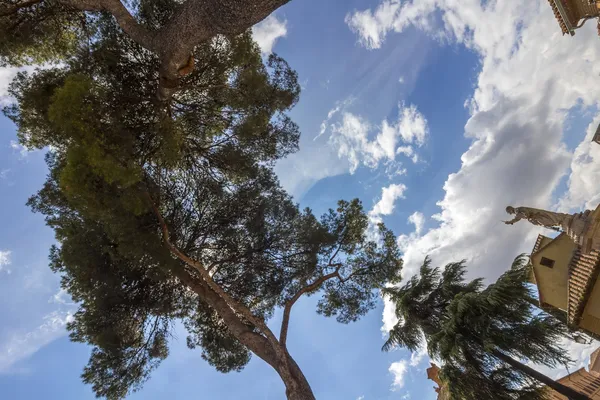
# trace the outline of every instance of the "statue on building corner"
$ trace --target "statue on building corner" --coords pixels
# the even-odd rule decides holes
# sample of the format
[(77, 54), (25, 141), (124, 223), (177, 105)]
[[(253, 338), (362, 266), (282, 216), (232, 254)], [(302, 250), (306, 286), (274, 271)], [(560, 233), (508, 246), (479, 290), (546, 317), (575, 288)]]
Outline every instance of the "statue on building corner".
[(567, 234), (575, 243), (583, 247), (584, 252), (587, 253), (593, 249), (600, 250), (600, 231), (598, 228), (600, 225), (600, 205), (594, 212), (587, 210), (583, 212), (572, 214), (560, 213), (529, 207), (516, 207), (508, 206), (505, 211), (515, 217), (512, 220), (503, 222), (508, 225), (512, 225), (520, 220), (525, 219), (534, 225), (543, 227)]
[(542, 226), (559, 232), (565, 221), (568, 221), (569, 217), (572, 217), (569, 214), (557, 213), (535, 208), (525, 207), (515, 207), (509, 206), (505, 209), (507, 213), (516, 215), (511, 221), (503, 221), (506, 225), (511, 225), (523, 219), (527, 220), (531, 223), (538, 226)]

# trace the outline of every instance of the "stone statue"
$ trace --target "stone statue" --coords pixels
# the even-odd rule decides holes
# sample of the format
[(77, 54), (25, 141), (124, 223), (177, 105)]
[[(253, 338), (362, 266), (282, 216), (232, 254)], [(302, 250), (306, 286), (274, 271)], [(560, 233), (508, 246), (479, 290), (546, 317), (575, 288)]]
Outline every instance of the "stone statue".
[(544, 227), (567, 234), (575, 243), (584, 247), (584, 251), (587, 252), (594, 248), (600, 249), (600, 230), (598, 230), (600, 214), (595, 211), (593, 213), (588, 210), (584, 212), (572, 214), (558, 213), (535, 208), (525, 207), (514, 207), (508, 206), (505, 212), (515, 215), (513, 219), (509, 221), (504, 221), (505, 224), (511, 225), (520, 220), (525, 219), (535, 225)]
[(508, 206), (505, 211), (510, 214), (515, 214), (515, 217), (509, 221), (504, 221), (505, 224), (511, 225), (522, 219), (526, 219), (534, 225), (541, 226), (558, 231), (561, 231), (564, 225), (569, 223), (572, 218), (570, 214), (557, 213), (535, 208), (525, 207), (515, 207)]

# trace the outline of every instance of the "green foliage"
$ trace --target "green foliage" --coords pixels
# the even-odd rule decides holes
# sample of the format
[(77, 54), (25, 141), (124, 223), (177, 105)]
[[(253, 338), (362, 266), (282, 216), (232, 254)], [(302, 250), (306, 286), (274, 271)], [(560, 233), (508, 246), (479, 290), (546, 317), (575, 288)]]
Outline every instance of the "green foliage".
[[(402, 264), (393, 233), (380, 224), (377, 241), (369, 240), (367, 217), (359, 201), (343, 202), (318, 220), (309, 209), (301, 211), (280, 187), (272, 169), (273, 162), (297, 149), (299, 130), (286, 114), (300, 96), (296, 74), (283, 59), (273, 55), (265, 63), (249, 32), (233, 37), (219, 37), (194, 49), (195, 71), (181, 79), (182, 90), (174, 94), (168, 104), (155, 101), (159, 60), (123, 35), (111, 17), (100, 15), (88, 27), (94, 40), (81, 40), (61, 65), (18, 75), (9, 89), (18, 102), (3, 111), (16, 123), (21, 144), (34, 148), (46, 148), (50, 173), (42, 189), (28, 203), (46, 217), (47, 224), (54, 229), (59, 245), (51, 250), (51, 268), (62, 276), (62, 285), (81, 307), (68, 327), (72, 340), (93, 345), (92, 355), (82, 377), (98, 395), (115, 400), (140, 387), (168, 352), (169, 331), (176, 321), (182, 321), (189, 332), (188, 346), (201, 348), (201, 356), (221, 372), (238, 371), (246, 365), (251, 356), (217, 313), (181, 276), (188, 276), (191, 282), (200, 282), (200, 275), (173, 255), (163, 241), (163, 228), (152, 207), (156, 207), (169, 230), (170, 242), (209, 271), (214, 281), (255, 315), (267, 318), (310, 284), (330, 276), (323, 287), (307, 291), (307, 295), (322, 292), (317, 311), (345, 323), (358, 319), (374, 306), (378, 290), (387, 282), (397, 282)], [(153, 27), (169, 16), (173, 1), (139, 1), (139, 22)]]
[(439, 331), (447, 308), (455, 297), (461, 293), (471, 293), (479, 291), (482, 286), (482, 279), (477, 279), (467, 283), (463, 280), (466, 272), (465, 261), (447, 264), (442, 272), (437, 268), (431, 268), (431, 259), (426, 258), (420, 269), (419, 274), (412, 277), (410, 281), (401, 287), (392, 287), (384, 289), (384, 293), (395, 303), (396, 317), (401, 321), (393, 327), (386, 342), (383, 347), (383, 351), (388, 351), (397, 346), (405, 347), (414, 352), (426, 343), (430, 347), (431, 335)]
[[(339, 201), (337, 210), (330, 209), (321, 219), (319, 227), (307, 210), (303, 216), (314, 224), (310, 231), (301, 233), (309, 233), (310, 237), (301, 237), (296, 243), (307, 247), (311, 250), (302, 261), (301, 278), (294, 284), (288, 286), (288, 297), (308, 282), (313, 282), (322, 276), (337, 272), (337, 279), (326, 280), (323, 287), (323, 297), (318, 303), (317, 311), (326, 316), (336, 316), (337, 321), (343, 323), (354, 322), (375, 307), (379, 289), (383, 289), (385, 283), (395, 283), (399, 281), (402, 261), (393, 233), (382, 224), (378, 225), (379, 243), (368, 239), (368, 218), (360, 202), (356, 199), (350, 202)], [(308, 223), (302, 222), (305, 228)]]
[(526, 360), (551, 367), (561, 364), (566, 365), (570, 360), (558, 343), (567, 333), (565, 325), (550, 315), (540, 312), (533, 307), (533, 296), (528, 285), (528, 256), (519, 256), (511, 268), (495, 282), (484, 289), (480, 280), (464, 282), (465, 267), (464, 262), (448, 265), (443, 273), (430, 267), (430, 260), (426, 259), (418, 276), (414, 277), (404, 287), (385, 290), (396, 305), (396, 314), (401, 320), (392, 330), (384, 349), (388, 350), (398, 345), (414, 350), (426, 342), (429, 355), (443, 362), (442, 377), (448, 384), (453, 399), (541, 399), (546, 395), (537, 381), (520, 369), (511, 367), (499, 357), (499, 353), (517, 360)]
[(200, 300), (196, 313), (185, 321), (185, 325), (189, 333), (187, 340), (187, 344), (190, 349), (201, 347), (202, 351), (201, 357), (219, 371), (225, 373), (233, 371), (240, 371), (250, 361), (250, 353), (247, 348), (240, 343), (229, 331), (225, 325), (221, 322), (217, 313)]
[(92, 23), (83, 13), (76, 11), (53, 0), (43, 0), (26, 7), (15, 7), (18, 3), (25, 3), (20, 0), (5, 0), (0, 7), (0, 66), (19, 66), (63, 61), (73, 54), (83, 41), (89, 39), (87, 26)]
[(510, 368), (502, 366), (498, 366), (489, 373), (484, 374), (470, 366), (462, 366), (455, 363), (446, 363), (440, 371), (440, 377), (443, 382), (448, 382), (448, 390), (451, 399), (514, 400), (540, 400), (547, 399), (548, 392), (546, 388), (533, 384), (521, 374)]

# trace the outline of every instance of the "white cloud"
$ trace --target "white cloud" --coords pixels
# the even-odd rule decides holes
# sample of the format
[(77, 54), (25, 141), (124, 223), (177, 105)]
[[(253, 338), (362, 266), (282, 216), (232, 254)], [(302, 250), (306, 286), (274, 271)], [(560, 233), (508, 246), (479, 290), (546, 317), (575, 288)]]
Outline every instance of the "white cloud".
[(33, 66), (29, 66), (20, 68), (10, 67), (6, 67), (0, 68), (0, 106), (6, 106), (12, 103), (14, 100), (8, 93), (9, 86), (15, 76), (22, 71), (31, 72), (36, 68)]
[(583, 367), (587, 368), (589, 364), (589, 358), (592, 352), (593, 352), (599, 347), (599, 342), (593, 341), (589, 344), (579, 344), (573, 341), (567, 339), (563, 339), (560, 344), (567, 352), (574, 361), (574, 364), (570, 365), (568, 369), (561, 366), (553, 369), (542, 365), (535, 365), (531, 363), (528, 364), (540, 372), (554, 379), (557, 379), (574, 372)]
[[(476, 274), (494, 277), (503, 271), (497, 265), (508, 265), (513, 257), (530, 247), (531, 228), (525, 224), (506, 227), (500, 221), (505, 218), (504, 207), (509, 204), (551, 207), (551, 193), (567, 170), (572, 157), (561, 142), (563, 125), (569, 109), (580, 103), (585, 107), (596, 104), (597, 96), (590, 82), (598, 83), (600, 50), (590, 44), (597, 40), (592, 30), (582, 31), (566, 41), (559, 41), (560, 31), (547, 4), (537, 1), (522, 3), (506, 2), (488, 3), (485, 7), (475, 0), (458, 3), (452, 0), (440, 1), (407, 2), (401, 9), (392, 7), (395, 2), (384, 1), (375, 14), (386, 11), (394, 15), (392, 22), (386, 17), (378, 17), (377, 21), (389, 21), (382, 31), (394, 30), (399, 32), (411, 22), (407, 15), (413, 16), (417, 27), (428, 29), (418, 22), (431, 18), (432, 11), (441, 11), (444, 31), (447, 36), (480, 52), (482, 67), (471, 103), (473, 113), (465, 127), (465, 136), (472, 140), (470, 148), (461, 156), (462, 165), (459, 171), (450, 175), (444, 185), (445, 195), (438, 203), (441, 212), (432, 216), (440, 225), (424, 233), (418, 232), (404, 237), (406, 269), (407, 274), (413, 273), (426, 255), (431, 254), (436, 265), (467, 257), (473, 267), (483, 269)], [(578, 150), (583, 156), (574, 158), (575, 168), (580, 164), (581, 173), (571, 175), (573, 193), (584, 193), (574, 200), (595, 199), (599, 191), (591, 185), (593, 172), (589, 172), (582, 166), (593, 162), (587, 155), (598, 156), (592, 144), (583, 143)], [(488, 26), (498, 26), (493, 31)]]
[(5, 266), (10, 264), (11, 262), (10, 255), (11, 257), (11, 251), (0, 251), (0, 267)]
[(408, 218), (408, 222), (414, 225), (415, 227), (415, 234), (420, 235), (423, 229), (425, 221), (424, 219), (424, 215), (419, 212), (415, 212)]
[[(418, 159), (413, 146), (421, 147), (425, 142), (429, 132), (426, 119), (417, 109), (414, 105), (406, 106), (400, 103), (398, 120), (393, 124), (384, 119), (379, 127), (374, 127), (371, 123), (360, 116), (344, 111), (341, 122), (331, 125), (332, 134), (329, 141), (330, 145), (337, 149), (339, 158), (347, 158), (350, 163), (350, 172), (354, 173), (361, 164), (371, 168), (377, 168), (381, 162), (394, 163), (398, 154), (403, 154), (416, 162)], [(337, 106), (331, 111), (327, 121), (340, 110)], [(377, 128), (378, 133), (371, 141), (370, 133)], [(325, 122), (321, 125), (321, 134), (325, 132), (327, 126)]]
[(391, 389), (394, 391), (402, 388), (405, 384), (405, 377), (408, 370), (407, 360), (402, 360), (397, 362), (392, 363), (389, 368), (389, 372), (393, 375), (393, 381)]
[(51, 297), (49, 298), (48, 302), (51, 303), (63, 305), (76, 305), (72, 301), (71, 297), (65, 289), (61, 288), (60, 290)]
[(422, 347), (416, 351), (411, 353), (410, 362), (410, 366), (412, 367), (416, 367), (428, 356), (426, 347)]
[(68, 312), (55, 311), (43, 317), (43, 322), (36, 328), (28, 332), (24, 332), (15, 333), (0, 346), (0, 373), (10, 373), (13, 365), (18, 362), (29, 357), (48, 344), (66, 334), (65, 328), (67, 323), (73, 320), (72, 314)]
[[(0, 251), (0, 271), (3, 271), (7, 266), (11, 264), (11, 251)], [(7, 271), (11, 272), (8, 270), (7, 270)]]
[(391, 184), (391, 185), (382, 189), (382, 195), (381, 200), (374, 205), (373, 209), (369, 212), (369, 216), (373, 218), (377, 218), (382, 215), (388, 215), (392, 214), (395, 205), (395, 201), (400, 198), (405, 198), (404, 193), (406, 190), (406, 186), (402, 184)]
[(317, 140), (321, 136), (329, 129), (333, 129), (333, 125), (330, 125), (330, 123), (336, 114), (350, 106), (355, 100), (355, 97), (350, 97), (342, 101), (336, 103), (335, 107), (330, 110), (327, 115), (326, 119), (321, 122), (319, 133), (313, 140)]
[(355, 400), (363, 400), (366, 398), (364, 397), (366, 396), (362, 395), (360, 396)]
[(404, 143), (414, 143), (418, 146), (422, 146), (425, 142), (428, 132), (427, 122), (423, 115), (417, 110), (416, 106), (412, 105), (408, 107), (402, 105), (400, 108), (400, 115), (398, 120), (398, 124), (396, 128), (397, 131), (400, 135)]
[(370, 49), (374, 49), (379, 48), (384, 40), (387, 33), (393, 25), (396, 16), (400, 8), (400, 1), (396, 0), (382, 2), (373, 13), (371, 10), (358, 11), (346, 17), (346, 22), (352, 30), (358, 34), (360, 42), (366, 47)]
[(11, 140), (9, 144), (11, 149), (16, 152), (18, 152), (21, 159), (25, 158), (30, 153), (37, 150), (33, 150), (22, 145), (15, 140)]
[[(600, 51), (594, 26), (585, 26), (573, 37), (563, 37), (547, 2), (542, 0), (522, 2), (482, 2), (478, 0), (427, 0), (400, 2), (396, 0), (383, 0), (377, 9), (355, 12), (345, 20), (365, 47), (379, 48), (392, 32), (401, 32), (409, 25), (468, 47), (479, 55), (481, 68), (472, 97), (467, 103), (471, 114), (463, 133), (472, 142), (461, 158), (462, 165), (459, 170), (449, 175), (444, 185), (444, 196), (437, 203), (440, 212), (430, 216), (438, 225), (426, 231), (416, 229), (412, 234), (400, 236), (399, 242), (404, 251), (405, 277), (415, 273), (426, 255), (431, 255), (435, 265), (442, 266), (447, 262), (468, 259), (470, 277), (482, 276), (493, 280), (507, 269), (515, 256), (532, 248), (535, 234), (543, 231), (524, 223), (506, 227), (501, 221), (507, 217), (503, 209), (508, 205), (523, 205), (546, 208), (578, 209), (595, 207), (600, 200), (600, 188), (597, 183), (600, 172), (600, 145), (588, 142), (600, 119), (597, 115), (583, 141), (571, 155), (563, 142), (564, 125), (570, 110), (598, 106), (597, 86), (600, 82)], [(554, 192), (565, 174), (568, 178), (568, 190), (557, 204), (553, 199)], [(392, 326), (394, 314), (387, 303), (383, 318), (387, 329)], [(569, 345), (572, 356), (577, 351)]]
[(254, 40), (258, 43), (262, 53), (266, 55), (271, 54), (278, 39), (287, 35), (287, 20), (280, 20), (273, 14), (272, 14), (253, 27), (252, 32)]
[(598, 178), (600, 175), (600, 145), (591, 141), (600, 121), (600, 116), (597, 116), (591, 124), (589, 125), (585, 139), (581, 142), (575, 150), (570, 166), (571, 172), (568, 182), (568, 190), (559, 202), (559, 209), (566, 211), (576, 210), (581, 208), (592, 209), (596, 207), (600, 202), (600, 191), (598, 187)]

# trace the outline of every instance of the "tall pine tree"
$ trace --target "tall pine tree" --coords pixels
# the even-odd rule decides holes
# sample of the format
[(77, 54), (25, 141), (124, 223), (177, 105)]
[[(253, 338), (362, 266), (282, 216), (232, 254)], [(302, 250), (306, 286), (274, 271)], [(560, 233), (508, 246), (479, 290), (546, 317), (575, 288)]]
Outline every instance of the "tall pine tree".
[[(81, 306), (68, 326), (72, 340), (93, 345), (92, 355), (82, 377), (98, 395), (118, 400), (139, 387), (168, 352), (172, 321), (182, 321), (189, 333), (188, 346), (201, 348), (202, 357), (221, 372), (241, 370), (253, 354), (268, 363), (281, 377), (289, 399), (304, 400), (315, 398), (309, 384), (287, 348), (288, 329), (293, 307), (301, 296), (321, 294), (316, 311), (344, 323), (355, 321), (375, 306), (378, 290), (388, 282), (397, 282), (402, 263), (393, 233), (379, 224), (379, 240), (368, 240), (368, 218), (359, 201), (340, 201), (337, 208), (317, 219), (309, 209), (300, 210), (278, 184), (271, 168), (275, 160), (297, 149), (298, 129), (286, 114), (300, 95), (296, 75), (282, 59), (272, 55), (264, 65), (259, 50), (248, 32), (234, 37), (219, 37), (194, 48), (195, 69), (180, 82), (186, 88), (173, 94), (167, 107), (152, 95), (157, 89), (156, 71), (161, 64), (160, 58), (123, 34), (110, 15), (100, 15), (89, 27), (93, 38), (60, 65), (17, 76), (10, 89), (17, 103), (4, 111), (16, 123), (21, 144), (31, 148), (48, 148), (47, 160), (50, 172), (44, 187), (29, 201), (32, 208), (46, 216), (47, 223), (55, 230), (58, 245), (51, 250), (51, 268), (62, 276), (62, 285)], [(277, 307), (283, 309), (283, 322), (276, 333), (266, 323)], [(161, 15), (152, 11), (143, 22), (149, 24)]]
[(494, 283), (484, 289), (480, 278), (469, 282), (464, 281), (465, 269), (464, 262), (447, 265), (443, 272), (436, 268), (432, 268), (430, 260), (426, 259), (418, 275), (402, 287), (385, 289), (385, 293), (394, 303), (399, 321), (391, 331), (383, 350), (402, 346), (414, 351), (425, 343), (430, 356), (444, 362), (441, 377), (447, 382), (452, 399), (544, 399), (547, 394), (541, 383), (572, 399), (586, 399), (587, 397), (555, 381), (523, 363), (524, 360), (550, 367), (565, 365), (570, 361), (565, 351), (559, 344), (560, 339), (569, 336), (565, 325), (557, 319), (534, 308), (531, 290), (528, 285), (528, 256), (521, 256), (516, 259), (511, 268)]

